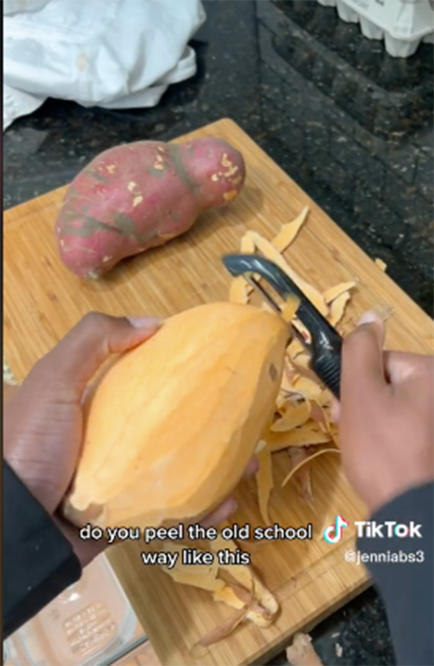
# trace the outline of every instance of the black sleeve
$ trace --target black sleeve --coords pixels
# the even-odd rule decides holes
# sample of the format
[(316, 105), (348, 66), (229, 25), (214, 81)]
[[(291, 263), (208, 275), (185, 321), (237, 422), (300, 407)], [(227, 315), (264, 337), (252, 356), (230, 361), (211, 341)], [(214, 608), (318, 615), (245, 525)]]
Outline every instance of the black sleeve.
[[(376, 536), (372, 538), (365, 536), (359, 538), (358, 547), (362, 554), (367, 553), (370, 560), (363, 560), (372, 576), (386, 604), (387, 613), (397, 661), (400, 666), (432, 666), (434, 662), (434, 625), (433, 602), (434, 595), (433, 552), (434, 533), (433, 528), (434, 484), (429, 483), (408, 491), (383, 507), (372, 516), (371, 520), (382, 526), (383, 536)], [(395, 521), (399, 524), (415, 525), (414, 537), (387, 536), (387, 530), (393, 530), (394, 526), (384, 525), (386, 521)], [(379, 561), (377, 553), (386, 553), (384, 562)], [(405, 528), (399, 528), (398, 532), (405, 534)]]
[(3, 629), (5, 638), (31, 617), (69, 585), (78, 580), (81, 574), (81, 566), (69, 543), (56, 526), (49, 515), (37, 501), (5, 461), (3, 467)]

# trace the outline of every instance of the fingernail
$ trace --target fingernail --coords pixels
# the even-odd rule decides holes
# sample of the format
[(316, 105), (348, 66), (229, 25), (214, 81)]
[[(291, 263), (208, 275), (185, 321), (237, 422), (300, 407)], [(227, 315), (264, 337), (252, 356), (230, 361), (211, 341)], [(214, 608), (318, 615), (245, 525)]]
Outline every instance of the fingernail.
[(136, 328), (153, 329), (158, 328), (162, 324), (164, 320), (160, 318), (156, 317), (126, 317), (132, 326)]
[(361, 326), (362, 325), (375, 323), (379, 324), (383, 324), (381, 319), (375, 311), (367, 311), (362, 315), (357, 324), (357, 326)]

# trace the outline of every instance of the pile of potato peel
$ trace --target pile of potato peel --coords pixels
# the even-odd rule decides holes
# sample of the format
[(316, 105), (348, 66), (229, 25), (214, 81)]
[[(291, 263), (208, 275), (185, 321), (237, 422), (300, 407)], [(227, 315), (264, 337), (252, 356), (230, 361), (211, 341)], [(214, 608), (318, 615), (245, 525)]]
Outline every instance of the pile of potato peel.
[[(273, 453), (286, 450), (292, 467), (281, 485), (293, 482), (297, 487), (301, 500), (312, 505), (314, 498), (310, 471), (312, 460), (328, 453), (339, 453), (337, 446), (337, 429), (331, 418), (332, 395), (322, 384), (310, 368), (310, 356), (300, 338), (308, 340), (310, 335), (296, 315), (299, 300), (291, 298), (285, 303), (280, 302), (283, 317), (300, 334), (291, 338), (287, 347), (281, 384), (277, 400), (273, 421), (261, 437), (256, 450), (259, 466), (256, 476), (259, 511), (263, 524), (271, 524), (269, 509), (273, 486)], [(204, 589), (212, 593), (214, 600), (224, 602), (236, 611), (227, 621), (202, 638), (198, 645), (205, 647), (231, 634), (241, 622), (248, 620), (261, 627), (267, 627), (273, 622), (279, 610), (278, 601), (265, 587), (251, 565), (220, 565), (216, 562), (207, 569), (183, 565), (178, 562), (173, 569), (162, 568), (174, 581)], [(356, 281), (346, 281), (332, 286), (321, 292), (297, 274), (282, 254), (293, 243), (308, 217), (309, 210), (306, 206), (295, 219), (284, 225), (271, 241), (251, 229), (241, 237), (239, 252), (260, 254), (277, 264), (296, 284), (333, 326), (337, 326), (342, 320), (352, 292), (357, 286)], [(253, 289), (243, 276), (232, 278), (229, 293), (230, 302), (246, 304), (252, 301)], [(206, 543), (205, 549), (216, 552), (223, 548), (237, 549), (237, 543), (220, 538)], [(261, 308), (270, 309), (269, 305), (263, 301)], [(167, 546), (173, 550), (173, 543)], [(380, 268), (385, 269), (383, 262)]]

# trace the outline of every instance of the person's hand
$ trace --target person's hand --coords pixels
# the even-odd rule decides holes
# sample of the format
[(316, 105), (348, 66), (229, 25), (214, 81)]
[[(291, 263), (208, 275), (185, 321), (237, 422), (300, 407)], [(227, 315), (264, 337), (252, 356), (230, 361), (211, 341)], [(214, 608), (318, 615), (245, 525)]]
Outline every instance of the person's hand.
[(99, 542), (82, 541), (74, 527), (62, 520), (56, 512), (71, 482), (78, 459), (82, 442), (83, 420), (82, 408), (83, 394), (87, 384), (102, 364), (111, 354), (125, 351), (148, 339), (159, 328), (159, 321), (153, 318), (117, 318), (97, 313), (89, 313), (47, 354), (38, 361), (20, 387), (13, 392), (4, 409), (4, 457), (30, 491), (53, 518), (70, 542), (82, 563), (90, 561), (102, 548)]
[(345, 339), (342, 354), (341, 403), (335, 407), (335, 417), (339, 422), (339, 437), (343, 466), (349, 480), (372, 512), (407, 490), (432, 480), (434, 476), (433, 454), (434, 450), (434, 357), (393, 351), (383, 352), (384, 332), (383, 321), (370, 311), (363, 316), (354, 332)]
[[(83, 428), (83, 396), (89, 381), (104, 362), (113, 354), (123, 352), (148, 339), (159, 327), (160, 321), (154, 318), (117, 318), (98, 313), (89, 313), (62, 339), (58, 345), (38, 362), (20, 387), (13, 390), (4, 408), (4, 457), (37, 500), (41, 503), (71, 543), (82, 564), (86, 564), (106, 546), (105, 541), (80, 540), (77, 529), (62, 518), (58, 509), (72, 480), (82, 444)], [(200, 523), (207, 525), (217, 524), (226, 519), (236, 508), (234, 501), (230, 497)], [(255, 463), (250, 463), (248, 471), (254, 471)]]

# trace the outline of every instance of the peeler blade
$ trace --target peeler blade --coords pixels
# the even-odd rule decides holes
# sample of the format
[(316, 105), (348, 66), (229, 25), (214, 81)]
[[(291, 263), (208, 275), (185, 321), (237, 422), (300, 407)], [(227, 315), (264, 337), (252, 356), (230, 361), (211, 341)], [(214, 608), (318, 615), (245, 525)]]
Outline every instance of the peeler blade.
[(271, 261), (261, 256), (253, 254), (229, 254), (222, 257), (224, 265), (234, 277), (256, 274), (264, 278), (283, 299), (291, 294), (295, 294), (300, 300), (297, 316), (310, 332), (312, 339), (312, 357), (311, 364), (314, 371), (336, 397), (339, 397), (340, 387), (341, 354), (342, 340), (339, 334), (309, 300), (289, 276), (278, 266)]

